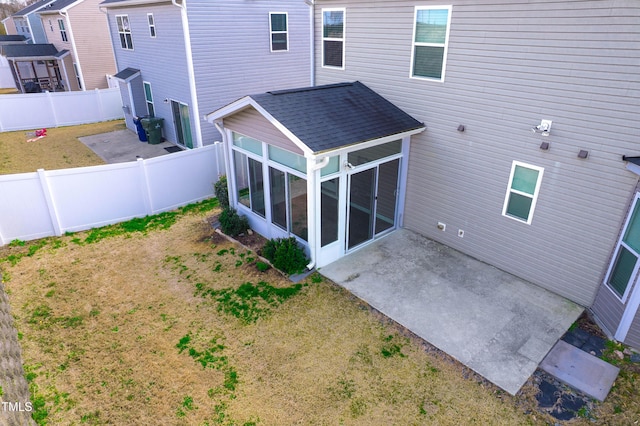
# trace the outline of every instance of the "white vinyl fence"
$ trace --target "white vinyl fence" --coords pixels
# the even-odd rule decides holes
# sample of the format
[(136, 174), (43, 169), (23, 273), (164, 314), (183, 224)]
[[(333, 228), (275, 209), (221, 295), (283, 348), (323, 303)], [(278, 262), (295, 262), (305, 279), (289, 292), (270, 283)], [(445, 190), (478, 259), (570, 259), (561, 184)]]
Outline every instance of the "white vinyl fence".
[(49, 92), (30, 94), (13, 94), (0, 96), (0, 132), (56, 127), (89, 123), (119, 119), (124, 117), (119, 88), (111, 88), (109, 89), (97, 89), (90, 91), (56, 92)]
[(224, 172), (223, 151), (221, 143), (205, 147), (134, 162), (48, 171), (40, 170), (36, 172), (0, 176), (0, 245), (6, 244), (15, 239), (28, 240), (88, 229), (174, 209), (180, 206), (199, 201), (214, 196), (213, 185)]

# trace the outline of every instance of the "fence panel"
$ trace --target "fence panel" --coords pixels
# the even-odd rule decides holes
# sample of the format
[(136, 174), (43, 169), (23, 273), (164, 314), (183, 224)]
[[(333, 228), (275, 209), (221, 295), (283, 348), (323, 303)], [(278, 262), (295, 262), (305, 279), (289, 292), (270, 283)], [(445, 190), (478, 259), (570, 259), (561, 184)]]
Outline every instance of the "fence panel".
[(213, 185), (224, 172), (222, 159), (223, 151), (221, 143), (201, 148), (134, 162), (48, 171), (0, 176), (0, 245), (4, 245), (15, 239), (27, 240), (62, 234), (68, 231), (74, 232), (115, 223), (168, 210), (214, 196)]
[(41, 183), (37, 172), (0, 176), (0, 246), (16, 239), (29, 240), (54, 235), (54, 230)]
[(105, 121), (123, 118), (122, 103), (118, 87), (88, 91), (24, 94), (14, 94), (0, 96), (0, 131), (28, 130), (45, 127), (55, 127)]

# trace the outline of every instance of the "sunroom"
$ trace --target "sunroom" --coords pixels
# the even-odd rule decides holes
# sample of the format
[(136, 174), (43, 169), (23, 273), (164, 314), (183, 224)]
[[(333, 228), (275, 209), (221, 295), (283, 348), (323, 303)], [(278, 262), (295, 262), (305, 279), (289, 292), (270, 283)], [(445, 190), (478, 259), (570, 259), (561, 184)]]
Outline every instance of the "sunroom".
[(248, 218), (252, 228), (267, 238), (295, 237), (306, 249), (311, 261), (309, 267), (321, 267), (396, 229), (400, 225), (404, 205), (407, 159), (411, 135), (422, 132), (425, 126), (360, 82), (354, 82), (272, 92), (244, 97), (206, 116), (207, 120), (215, 125), (223, 136), (231, 205)]

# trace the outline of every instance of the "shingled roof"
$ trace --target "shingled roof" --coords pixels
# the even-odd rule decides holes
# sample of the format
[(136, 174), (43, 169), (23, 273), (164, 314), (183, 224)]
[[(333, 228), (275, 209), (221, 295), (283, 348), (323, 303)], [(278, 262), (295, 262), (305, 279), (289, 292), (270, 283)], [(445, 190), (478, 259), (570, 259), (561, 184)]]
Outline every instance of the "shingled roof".
[(42, 60), (49, 59), (57, 59), (69, 52), (66, 50), (58, 51), (53, 44), (10, 44), (2, 46), (2, 54), (8, 58), (15, 59), (38, 59)]
[(271, 92), (249, 96), (258, 104), (306, 145), (315, 153), (364, 142), (410, 131), (424, 128), (424, 124), (418, 121), (359, 81), (350, 83), (345, 83)]

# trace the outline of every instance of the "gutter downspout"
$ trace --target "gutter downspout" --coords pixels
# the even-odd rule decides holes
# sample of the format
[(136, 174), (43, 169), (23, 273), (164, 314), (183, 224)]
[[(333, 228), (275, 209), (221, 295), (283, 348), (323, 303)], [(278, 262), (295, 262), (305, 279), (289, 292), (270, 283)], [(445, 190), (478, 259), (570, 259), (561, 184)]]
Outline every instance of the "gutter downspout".
[(308, 234), (310, 256), (311, 262), (305, 267), (309, 270), (311, 270), (315, 267), (316, 261), (316, 249), (317, 241), (319, 241), (320, 223), (320, 217), (317, 213), (318, 209), (316, 208), (317, 200), (319, 194), (316, 190), (316, 172), (329, 164), (329, 156), (325, 156), (319, 163), (315, 163), (316, 157), (307, 158), (307, 194), (314, 194), (307, 206), (307, 213), (308, 217), (307, 221), (309, 229), (312, 230)]
[(187, 62), (187, 69), (188, 73), (191, 99), (193, 112), (194, 124), (196, 132), (196, 147), (198, 148), (203, 146), (201, 125), (200, 121), (199, 106), (196, 85), (191, 42), (190, 37), (189, 25), (186, 4), (186, 0), (182, 0), (181, 4), (178, 4), (177, 0), (171, 0), (173, 5), (181, 9), (182, 26), (183, 30), (183, 35), (185, 46), (185, 51)]
[(65, 17), (69, 28), (68, 29), (69, 34), (68, 39), (70, 36), (72, 46), (73, 54), (75, 59), (75, 63), (80, 81), (82, 91), (86, 91), (86, 83), (83, 74), (79, 56), (78, 55), (76, 43), (73, 34), (71, 22), (67, 12), (58, 11), (58, 15)]
[(310, 46), (310, 85), (311, 87), (315, 86), (315, 56), (314, 51), (315, 21), (315, 0), (305, 0), (305, 2), (309, 7), (309, 12), (310, 18), (309, 22), (310, 30), (310, 36), (309, 40)]

